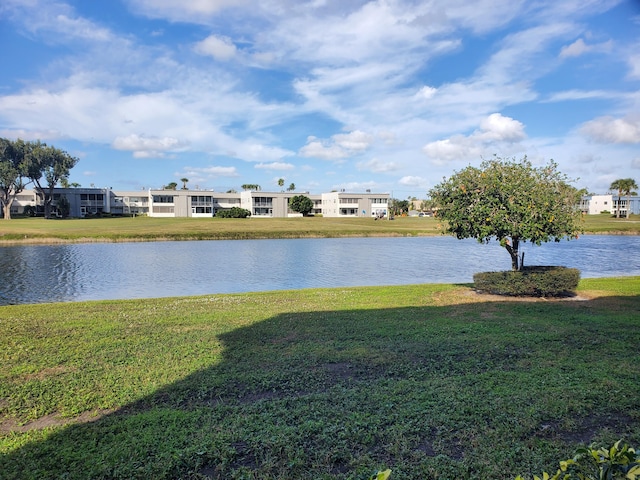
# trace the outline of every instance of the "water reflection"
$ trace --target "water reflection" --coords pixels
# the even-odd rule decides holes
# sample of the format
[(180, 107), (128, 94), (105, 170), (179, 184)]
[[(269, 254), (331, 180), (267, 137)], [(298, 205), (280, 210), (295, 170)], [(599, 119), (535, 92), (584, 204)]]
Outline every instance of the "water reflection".
[[(413, 237), (409, 238), (369, 238), (169, 242), (0, 247), (0, 304), (157, 297), (303, 288), (372, 285), (396, 285), (416, 283), (469, 283), (474, 272), (510, 269), (510, 257), (496, 242), (484, 246), (472, 240), (460, 241), (450, 237)], [(545, 244), (539, 247), (525, 245), (525, 264), (562, 265), (579, 268), (583, 277), (598, 277), (640, 275), (640, 236), (586, 236), (574, 241)]]

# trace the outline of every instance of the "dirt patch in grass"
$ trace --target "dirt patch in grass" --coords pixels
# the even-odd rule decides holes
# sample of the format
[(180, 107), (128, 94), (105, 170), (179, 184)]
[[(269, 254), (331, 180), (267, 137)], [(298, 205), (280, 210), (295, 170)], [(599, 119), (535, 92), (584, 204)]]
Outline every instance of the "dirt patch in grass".
[(0, 424), (0, 433), (6, 433), (18, 432), (23, 433), (35, 430), (42, 430), (47, 428), (64, 426), (74, 424), (82, 424), (96, 421), (109, 414), (113, 413), (114, 410), (96, 410), (98, 411), (85, 412), (76, 417), (62, 417), (58, 414), (51, 414), (39, 418), (22, 425), (13, 418), (4, 419)]
[(620, 432), (627, 430), (627, 426), (634, 424), (635, 419), (627, 415), (622, 414), (612, 415), (603, 414), (586, 417), (579, 417), (574, 419), (568, 424), (556, 421), (551, 421), (543, 423), (535, 434), (536, 437), (550, 439), (556, 439), (566, 442), (577, 444), (588, 444), (603, 431)]

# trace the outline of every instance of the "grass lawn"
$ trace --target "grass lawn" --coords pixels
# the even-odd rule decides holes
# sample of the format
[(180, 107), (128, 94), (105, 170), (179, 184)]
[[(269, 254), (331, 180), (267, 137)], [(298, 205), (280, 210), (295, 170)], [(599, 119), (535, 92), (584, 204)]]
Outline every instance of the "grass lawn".
[(0, 479), (88, 478), (364, 479), (380, 468), (391, 468), (391, 479), (507, 479), (556, 469), (558, 461), (570, 457), (577, 445), (623, 439), (640, 447), (640, 277), (584, 279), (577, 300), (519, 300), (477, 295), (467, 285), (428, 285), (327, 289), (141, 300), (0, 306)]
[[(436, 235), (440, 233), (437, 218), (397, 217), (394, 221), (382, 220), (378, 221), (368, 218), (338, 218), (310, 217), (306, 218), (234, 219), (204, 218), (161, 218), (144, 216), (88, 219), (46, 220), (42, 218), (18, 218), (8, 221), (0, 221), (0, 242), (11, 242), (52, 243), (56, 241), (132, 241), (164, 239), (169, 240), (280, 238), (361, 236), (403, 236)], [(612, 218), (608, 215), (585, 215), (584, 229), (586, 233), (615, 233), (640, 234), (640, 221), (633, 215), (630, 220)]]

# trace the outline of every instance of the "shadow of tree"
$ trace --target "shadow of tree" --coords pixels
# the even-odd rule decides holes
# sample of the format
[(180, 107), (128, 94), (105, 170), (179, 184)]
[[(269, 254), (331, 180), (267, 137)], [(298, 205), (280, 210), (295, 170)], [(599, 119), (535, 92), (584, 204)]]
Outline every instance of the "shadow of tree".
[(35, 432), (28, 442), (0, 458), (0, 479), (53, 478), (365, 478), (381, 466), (393, 468), (393, 478), (513, 478), (518, 473), (542, 471), (568, 455), (575, 444), (624, 437), (636, 442), (640, 441), (640, 365), (637, 355), (640, 338), (640, 316), (630, 316), (628, 312), (640, 312), (640, 296), (632, 297), (603, 297), (588, 301), (487, 302), (431, 307), (286, 313), (218, 336), (225, 347), (223, 362), (192, 374), (95, 421)]

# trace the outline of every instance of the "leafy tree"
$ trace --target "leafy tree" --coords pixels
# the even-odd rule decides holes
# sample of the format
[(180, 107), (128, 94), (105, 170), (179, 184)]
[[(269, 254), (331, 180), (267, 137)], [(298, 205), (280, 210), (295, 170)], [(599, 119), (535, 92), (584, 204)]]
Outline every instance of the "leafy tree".
[(76, 165), (79, 159), (58, 148), (37, 141), (28, 144), (26, 157), (28, 160), (28, 176), (33, 181), (36, 186), (36, 192), (43, 202), (44, 208), (45, 218), (50, 218), (53, 198), (53, 191), (56, 185), (63, 179), (67, 179), (71, 169)]
[(163, 189), (168, 190), (176, 190), (177, 188), (177, 183), (175, 182), (170, 182), (170, 183), (163, 187)]
[(28, 172), (25, 157), (25, 143), (19, 139), (14, 142), (4, 138), (0, 138), (0, 205), (2, 208), (5, 220), (11, 219), (11, 206), (15, 198), (26, 186), (30, 182), (26, 181)]
[(436, 216), (443, 221), (442, 228), (444, 233), (453, 234), (457, 239), (474, 238), (481, 243), (488, 243), (494, 238), (509, 252), (513, 271), (521, 270), (523, 260), (519, 252), (520, 243), (528, 241), (536, 245), (553, 240), (557, 242), (564, 238), (578, 238), (581, 216), (579, 209), (580, 192), (570, 184), (566, 176), (557, 171), (557, 164), (552, 160), (545, 166), (535, 169), (525, 156), (521, 161), (503, 159), (499, 157), (483, 162), (479, 168), (470, 166), (446, 179), (431, 190), (430, 195), (437, 209)]
[(58, 198), (57, 205), (57, 209), (62, 218), (66, 218), (69, 216), (70, 212), (70, 208), (71, 206), (69, 201), (66, 196), (62, 195)]
[(392, 215), (401, 215), (408, 212), (410, 207), (410, 203), (409, 200), (402, 200), (391, 198), (389, 201), (389, 208)]
[(313, 202), (309, 197), (302, 195), (297, 195), (289, 199), (289, 208), (295, 212), (300, 213), (304, 216), (306, 216), (312, 211), (313, 207)]
[(260, 185), (256, 184), (244, 184), (240, 186), (242, 187), (241, 188), (246, 191), (250, 191), (254, 190), (256, 191), (260, 191), (261, 189)]
[(630, 207), (630, 197), (633, 193), (633, 190), (639, 188), (635, 180), (631, 178), (626, 178), (624, 179), (618, 179), (611, 183), (610, 190), (618, 190), (618, 199), (616, 213), (616, 218), (620, 218), (620, 200), (623, 194), (627, 196), (627, 219), (629, 218), (631, 210)]
[(283, 178), (279, 178), (277, 183), (280, 188), (283, 189), (284, 184), (284, 180)]
[(291, 192), (295, 191), (296, 187), (294, 183), (291, 183), (288, 188), (287, 191)]
[(181, 178), (180, 180), (183, 184), (182, 190), (188, 190), (187, 185), (187, 184), (189, 180), (188, 178)]

